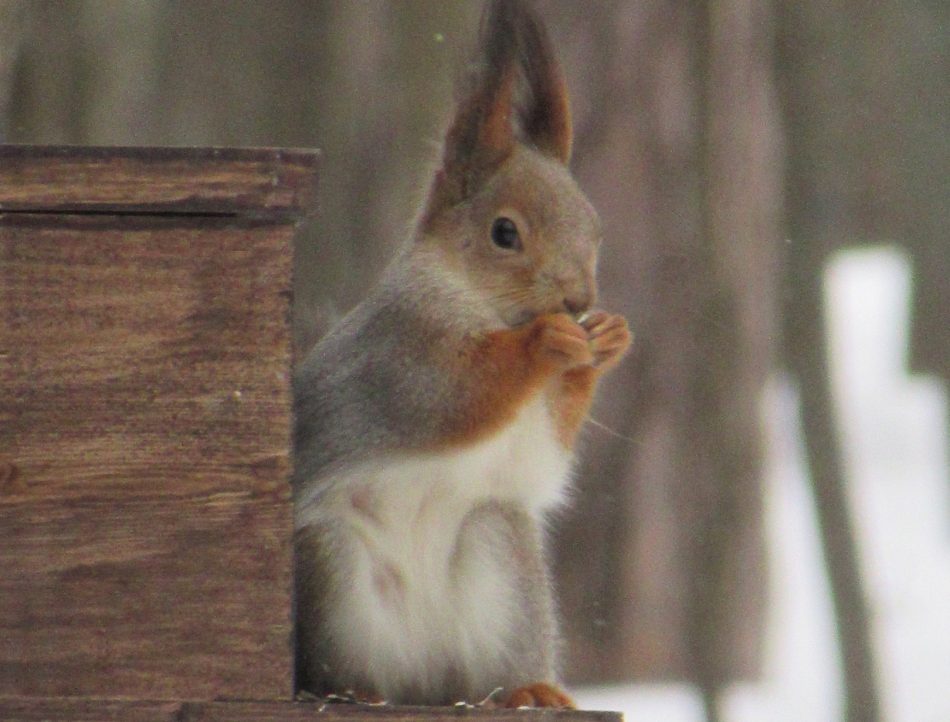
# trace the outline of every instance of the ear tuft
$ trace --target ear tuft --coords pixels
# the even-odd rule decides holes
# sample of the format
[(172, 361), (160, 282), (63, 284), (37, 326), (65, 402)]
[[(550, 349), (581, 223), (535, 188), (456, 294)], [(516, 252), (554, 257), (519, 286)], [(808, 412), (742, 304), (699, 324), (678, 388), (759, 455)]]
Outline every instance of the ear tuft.
[(490, 0), (483, 16), (479, 37), (479, 53), (466, 82), (462, 86), (454, 117), (446, 135), (441, 169), (431, 193), (426, 215), (470, 197), (511, 154), (517, 141), (521, 141), (566, 164), (570, 161), (572, 136), (569, 103), (564, 80), (544, 26), (524, 0)]
[(550, 38), (542, 21), (525, 3), (518, 0), (496, 0), (496, 4), (510, 6), (514, 13), (514, 31), (518, 40), (519, 62), (524, 79), (523, 96), (519, 103), (519, 119), (524, 140), (541, 151), (567, 165), (570, 160), (572, 147), (572, 125), (568, 92), (564, 77)]
[(520, 140), (567, 164), (570, 160), (572, 140), (572, 127), (567, 87), (551, 41), (544, 25), (527, 0), (491, 0), (486, 7), (480, 34), (480, 42), (485, 58), (482, 67), (484, 73), (504, 75), (513, 74), (516, 92), (511, 102), (513, 132), (518, 134)]

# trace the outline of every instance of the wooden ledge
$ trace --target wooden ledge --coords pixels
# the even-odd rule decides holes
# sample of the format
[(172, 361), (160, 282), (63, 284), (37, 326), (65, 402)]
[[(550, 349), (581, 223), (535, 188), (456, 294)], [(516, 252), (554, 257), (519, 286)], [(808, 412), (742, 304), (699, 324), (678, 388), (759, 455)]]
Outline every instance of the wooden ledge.
[(434, 708), (424, 707), (377, 706), (281, 701), (216, 701), (212, 702), (117, 700), (79, 698), (17, 698), (0, 698), (0, 717), (6, 722), (30, 722), (67, 720), (81, 722), (252, 722), (320, 720), (324, 722), (456, 722), (460, 720), (490, 722), (623, 722), (622, 714), (615, 712), (540, 709), (536, 710), (487, 709), (463, 706)]
[(64, 213), (121, 215), (230, 216), (292, 221), (313, 214), (316, 209), (316, 168), (320, 155), (318, 150), (257, 148), (160, 148), (0, 145), (0, 213)]

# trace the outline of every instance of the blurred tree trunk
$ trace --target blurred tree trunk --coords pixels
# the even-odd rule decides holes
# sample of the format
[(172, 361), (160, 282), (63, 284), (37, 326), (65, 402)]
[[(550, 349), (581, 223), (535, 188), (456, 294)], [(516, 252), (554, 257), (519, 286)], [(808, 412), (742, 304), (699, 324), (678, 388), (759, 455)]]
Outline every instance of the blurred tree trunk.
[[(570, 651), (570, 676), (575, 680), (690, 678), (706, 692), (711, 717), (715, 690), (726, 681), (758, 674), (765, 589), (761, 496), (760, 400), (776, 346), (776, 269), (780, 216), (780, 132), (771, 74), (771, 26), (766, 4), (728, 0), (693, 5), (648, 0), (599, 4), (598, 14), (579, 6), (549, 4), (560, 38), (569, 38), (565, 60), (577, 101), (577, 174), (606, 221), (603, 267), (604, 305), (627, 314), (636, 334), (632, 358), (611, 380), (594, 415), (619, 435), (592, 428), (578, 480), (577, 509), (568, 513), (558, 557)], [(571, 59), (582, 54), (594, 61), (593, 68)]]
[(780, 53), (791, 162), (788, 187), (791, 230), (794, 242), (824, 238), (816, 262), (823, 263), (828, 253), (840, 247), (871, 243), (902, 244), (913, 259), (915, 279), (911, 366), (950, 378), (950, 334), (946, 318), (950, 300), (950, 202), (950, 43), (946, 42), (950, 19), (950, 4), (920, 0), (887, 0), (870, 5), (852, 0), (802, 3), (785, 0), (781, 7)]
[(149, 106), (154, 80), (152, 73), (159, 64), (159, 57), (154, 51), (154, 39), (159, 29), (154, 20), (156, 6), (152, 3), (113, 3), (108, 0), (63, 3), (46, 0), (28, 1), (29, 37), (23, 41), (17, 64), (14, 97), (10, 107), (11, 127), (10, 140), (14, 142), (92, 144), (130, 144), (137, 135), (146, 137), (157, 115)]
[[(819, 9), (780, 4), (780, 52), (789, 149), (789, 232), (792, 242), (786, 263), (785, 331), (785, 358), (800, 387), (802, 429), (819, 530), (833, 603), (844, 688), (843, 719), (852, 722), (872, 722), (880, 718), (869, 604), (865, 594), (848, 500), (840, 431), (835, 417), (827, 358), (828, 347), (822, 293), (822, 276), (829, 253), (837, 247), (860, 241), (861, 230), (852, 224), (866, 188), (847, 183), (862, 140), (855, 136), (854, 117), (844, 111), (846, 98), (854, 111), (854, 68), (847, 67), (858, 58), (845, 50), (854, 34), (854, 20), (840, 2)], [(838, 103), (815, 113), (809, 109), (810, 103), (826, 103), (835, 95)]]
[(28, 8), (26, 0), (0, 0), (0, 142), (5, 142), (9, 134), (9, 115), (13, 92), (15, 72), (21, 45), (27, 32)]
[(950, 352), (946, 310), (950, 301), (950, 256), (946, 242), (950, 216), (946, 185), (950, 174), (950, 76), (947, 61), (946, 29), (950, 24), (950, 6), (919, 1), (889, 0), (871, 5), (850, 0), (821, 3), (786, 2), (779, 3), (779, 66), (789, 151), (787, 183), (789, 238), (785, 307), (786, 358), (800, 385), (804, 434), (838, 628), (846, 696), (845, 720), (866, 722), (882, 718), (873, 641), (873, 612), (865, 594), (848, 502), (843, 456), (827, 369), (827, 350), (821, 280), (829, 255), (840, 248), (869, 243), (903, 244), (913, 260), (915, 272), (912, 364), (947, 375)]

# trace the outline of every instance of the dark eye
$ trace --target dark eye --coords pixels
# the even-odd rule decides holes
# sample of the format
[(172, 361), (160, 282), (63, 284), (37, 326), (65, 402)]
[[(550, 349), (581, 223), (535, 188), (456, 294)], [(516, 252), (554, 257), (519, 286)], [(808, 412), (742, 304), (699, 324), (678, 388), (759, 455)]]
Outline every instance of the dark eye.
[(508, 250), (519, 250), (521, 247), (521, 241), (518, 229), (515, 223), (510, 218), (504, 217), (498, 217), (493, 223), (491, 230), (491, 238), (493, 243), (500, 248)]

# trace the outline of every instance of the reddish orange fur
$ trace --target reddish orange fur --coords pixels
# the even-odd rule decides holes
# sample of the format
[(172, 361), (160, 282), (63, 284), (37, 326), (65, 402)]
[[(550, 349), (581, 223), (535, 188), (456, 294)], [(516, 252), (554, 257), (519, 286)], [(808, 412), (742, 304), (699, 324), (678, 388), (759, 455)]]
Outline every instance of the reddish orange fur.
[(561, 376), (560, 384), (553, 389), (549, 401), (554, 414), (559, 441), (567, 449), (573, 448), (576, 436), (589, 412), (597, 382), (602, 374), (617, 364), (629, 348), (631, 338), (625, 318), (599, 311), (590, 315), (582, 326), (588, 334), (588, 344), (594, 359), (594, 364), (568, 370)]
[(454, 361), (461, 367), (457, 369), (458, 378), (464, 379), (458, 414), (448, 421), (440, 446), (455, 446), (473, 443), (492, 435), (513, 419), (527, 400), (542, 390), (551, 379), (567, 368), (592, 361), (593, 357), (587, 348), (582, 329), (563, 313), (540, 316), (531, 324), (519, 328), (496, 331), (474, 340)]
[(440, 448), (469, 444), (491, 436), (513, 420), (522, 406), (537, 393), (546, 391), (560, 442), (566, 448), (572, 448), (576, 435), (587, 416), (598, 379), (603, 372), (617, 363), (630, 345), (630, 336), (624, 318), (600, 312), (592, 315), (587, 325), (581, 326), (565, 314), (544, 315), (523, 327), (492, 332), (476, 340), (453, 361), (459, 364), (458, 377), (466, 380), (459, 412), (447, 424)]
[(549, 402), (554, 418), (559, 442), (567, 449), (573, 448), (577, 434), (588, 414), (599, 375), (598, 370), (591, 366), (568, 370), (563, 374), (558, 385), (552, 390)]
[(487, 152), (498, 158), (506, 158), (510, 153), (514, 143), (514, 138), (511, 124), (512, 102), (515, 80), (515, 70), (513, 66), (508, 66), (505, 70), (496, 93), (489, 99), (490, 105), (481, 111), (483, 120), (479, 128), (478, 138), (479, 146), (482, 152)]

